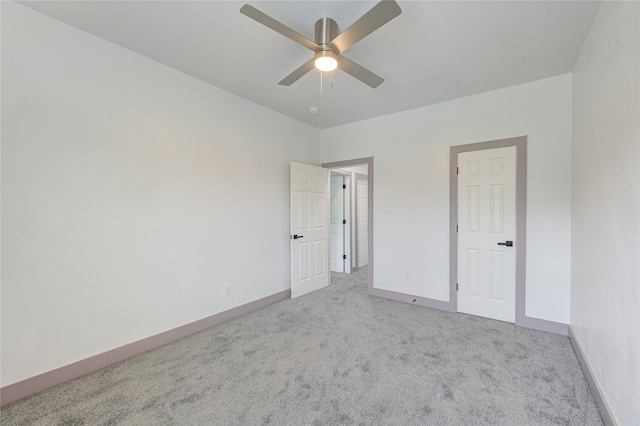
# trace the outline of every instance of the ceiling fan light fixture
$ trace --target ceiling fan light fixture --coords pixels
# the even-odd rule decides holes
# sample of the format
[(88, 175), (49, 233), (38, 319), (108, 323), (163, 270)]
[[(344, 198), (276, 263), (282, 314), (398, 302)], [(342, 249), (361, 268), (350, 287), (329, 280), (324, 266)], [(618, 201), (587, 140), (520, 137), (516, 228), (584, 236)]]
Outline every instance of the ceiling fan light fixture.
[(319, 70), (325, 72), (332, 71), (336, 69), (338, 64), (337, 61), (337, 57), (336, 53), (331, 50), (318, 50), (315, 55), (315, 67)]

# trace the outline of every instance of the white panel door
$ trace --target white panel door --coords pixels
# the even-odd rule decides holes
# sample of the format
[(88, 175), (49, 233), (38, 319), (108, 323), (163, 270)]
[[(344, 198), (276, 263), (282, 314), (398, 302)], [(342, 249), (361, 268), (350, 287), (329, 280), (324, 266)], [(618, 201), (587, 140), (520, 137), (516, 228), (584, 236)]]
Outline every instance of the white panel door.
[(291, 162), (290, 167), (290, 198), (291, 244), (291, 296), (294, 298), (322, 288), (328, 286), (330, 277), (329, 270), (329, 172), (326, 168)]
[(345, 273), (345, 226), (344, 222), (345, 217), (344, 206), (344, 176), (340, 175), (331, 175), (330, 204), (330, 233), (331, 249), (330, 251), (331, 271)]
[(515, 221), (516, 183), (516, 146), (468, 152), (458, 153), (458, 291), (457, 300), (459, 312), (515, 323), (515, 301), (516, 225)]
[(357, 266), (362, 267), (368, 264), (368, 179), (357, 179), (356, 211), (357, 219)]

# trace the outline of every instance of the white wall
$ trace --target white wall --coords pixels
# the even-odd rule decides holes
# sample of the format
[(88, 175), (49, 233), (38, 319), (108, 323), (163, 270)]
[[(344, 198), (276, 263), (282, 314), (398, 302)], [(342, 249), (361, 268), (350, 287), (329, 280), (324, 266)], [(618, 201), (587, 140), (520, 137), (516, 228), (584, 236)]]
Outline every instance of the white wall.
[[(388, 290), (447, 301), (449, 293), (449, 146), (528, 135), (526, 315), (533, 317), (565, 323), (569, 321), (570, 268), (571, 75), (557, 77), (321, 131), (321, 161), (326, 162), (374, 156), (374, 235), (375, 287)], [(405, 273), (411, 274), (412, 282), (405, 282)]]
[(574, 68), (573, 93), (572, 259), (571, 324), (575, 335), (619, 425), (640, 425), (640, 83), (640, 15), (638, 2), (603, 2)]
[[(289, 281), (289, 240), (288, 186), (289, 160), (316, 163), (317, 130), (10, 2), (2, 3), (2, 386), (290, 288)], [(232, 296), (223, 297), (223, 285), (232, 282)]]

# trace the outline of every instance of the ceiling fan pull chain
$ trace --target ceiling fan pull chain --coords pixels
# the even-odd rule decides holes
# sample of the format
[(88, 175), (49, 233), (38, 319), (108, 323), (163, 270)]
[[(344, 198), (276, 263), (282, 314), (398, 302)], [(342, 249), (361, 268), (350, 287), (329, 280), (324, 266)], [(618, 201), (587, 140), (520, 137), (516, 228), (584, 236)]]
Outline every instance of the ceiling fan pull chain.
[(322, 98), (323, 94), (323, 74), (320, 70), (320, 95)]

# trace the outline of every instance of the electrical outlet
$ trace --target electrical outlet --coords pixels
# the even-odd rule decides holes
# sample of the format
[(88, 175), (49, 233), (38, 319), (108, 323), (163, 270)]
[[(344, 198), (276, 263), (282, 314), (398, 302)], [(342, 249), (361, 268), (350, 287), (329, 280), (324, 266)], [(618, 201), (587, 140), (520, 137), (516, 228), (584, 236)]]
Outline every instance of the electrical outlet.
[(224, 292), (225, 296), (230, 296), (231, 294), (231, 285), (230, 283), (226, 283), (224, 287)]

